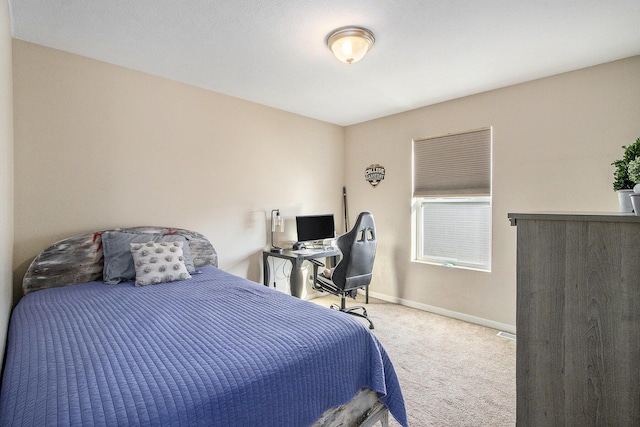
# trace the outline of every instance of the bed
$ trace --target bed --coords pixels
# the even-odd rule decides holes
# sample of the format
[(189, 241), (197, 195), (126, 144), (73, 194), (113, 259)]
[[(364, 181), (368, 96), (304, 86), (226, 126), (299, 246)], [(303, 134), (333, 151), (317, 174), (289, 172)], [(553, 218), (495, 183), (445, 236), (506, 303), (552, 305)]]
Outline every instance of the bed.
[[(10, 323), (0, 397), (0, 425), (29, 425), (180, 426), (185, 425), (230, 426), (351, 426), (388, 425), (388, 412), (403, 426), (408, 426), (402, 393), (392, 363), (377, 338), (353, 317), (284, 294), (217, 269), (217, 253), (204, 235), (184, 229), (157, 227), (138, 227), (90, 233), (64, 240), (44, 250), (30, 265), (23, 281), (24, 296), (13, 311)], [(171, 281), (146, 285), (142, 281), (149, 269), (148, 257), (168, 248), (180, 255)], [(133, 279), (124, 273), (124, 263), (115, 269), (115, 235), (138, 239), (126, 244), (135, 271)], [(107, 277), (107, 272), (117, 271), (119, 280)]]

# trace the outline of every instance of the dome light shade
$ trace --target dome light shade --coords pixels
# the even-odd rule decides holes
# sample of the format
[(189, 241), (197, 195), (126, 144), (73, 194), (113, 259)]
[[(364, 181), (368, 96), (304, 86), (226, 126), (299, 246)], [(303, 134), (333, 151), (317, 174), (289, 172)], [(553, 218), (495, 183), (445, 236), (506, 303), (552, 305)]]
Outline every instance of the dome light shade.
[(373, 33), (365, 28), (355, 27), (345, 27), (336, 30), (329, 35), (327, 39), (327, 44), (334, 54), (340, 61), (351, 64), (361, 60), (374, 44), (375, 40)]

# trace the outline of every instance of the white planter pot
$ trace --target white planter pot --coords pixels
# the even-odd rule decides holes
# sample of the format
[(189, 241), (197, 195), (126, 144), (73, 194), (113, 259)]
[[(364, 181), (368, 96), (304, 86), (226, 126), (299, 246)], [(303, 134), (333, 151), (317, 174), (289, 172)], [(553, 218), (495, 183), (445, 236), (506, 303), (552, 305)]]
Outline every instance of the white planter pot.
[(630, 197), (630, 195), (634, 194), (634, 190), (630, 189), (620, 190), (617, 191), (619, 202), (620, 212), (633, 212), (633, 206)]
[(640, 193), (634, 193), (629, 196), (635, 213), (635, 215), (640, 215)]

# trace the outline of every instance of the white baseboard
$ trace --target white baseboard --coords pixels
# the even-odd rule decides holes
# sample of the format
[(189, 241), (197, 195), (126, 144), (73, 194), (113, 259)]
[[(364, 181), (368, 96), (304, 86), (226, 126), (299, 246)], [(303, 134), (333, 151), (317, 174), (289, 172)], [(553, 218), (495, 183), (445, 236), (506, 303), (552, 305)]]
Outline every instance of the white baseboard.
[[(445, 316), (491, 328), (501, 331), (508, 332), (512, 334), (516, 334), (516, 330), (515, 325), (510, 325), (462, 313), (453, 311), (438, 307), (399, 298), (373, 292), (369, 291), (369, 295), (372, 297), (389, 302), (394, 303), (413, 308)], [(363, 293), (365, 291), (359, 291)]]

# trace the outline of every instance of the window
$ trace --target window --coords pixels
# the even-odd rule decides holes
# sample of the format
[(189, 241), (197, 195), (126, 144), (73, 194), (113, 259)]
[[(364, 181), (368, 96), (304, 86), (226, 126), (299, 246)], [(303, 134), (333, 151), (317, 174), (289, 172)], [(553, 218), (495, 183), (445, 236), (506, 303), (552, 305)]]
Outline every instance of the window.
[(451, 267), (467, 268), (490, 271), (491, 267), (491, 149), (492, 132), (491, 128), (443, 136), (413, 140), (413, 244), (412, 252), (414, 261), (431, 263)]

